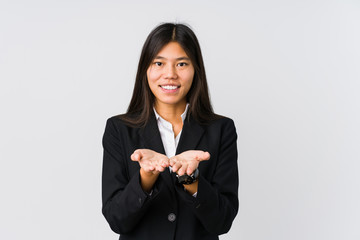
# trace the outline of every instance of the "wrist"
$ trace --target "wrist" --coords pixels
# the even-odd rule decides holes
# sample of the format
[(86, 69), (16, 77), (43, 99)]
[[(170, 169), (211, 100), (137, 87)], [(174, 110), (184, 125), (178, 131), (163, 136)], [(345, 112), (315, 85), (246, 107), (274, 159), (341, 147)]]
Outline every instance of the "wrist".
[(180, 176), (178, 175), (177, 174), (177, 179), (179, 184), (188, 185), (192, 184), (198, 181), (199, 173), (199, 171), (197, 167), (194, 172), (190, 175), (185, 174)]
[(187, 185), (183, 184), (183, 186), (186, 191), (187, 192), (191, 195), (195, 195), (193, 194), (197, 193), (198, 189), (198, 180), (192, 183), (193, 184), (189, 184)]
[(143, 190), (149, 193), (152, 189), (159, 175), (159, 172), (147, 172), (142, 168), (140, 168), (140, 183)]
[(143, 168), (140, 168), (140, 174), (141, 176), (149, 178), (156, 177), (158, 176), (160, 172), (154, 171), (147, 171)]

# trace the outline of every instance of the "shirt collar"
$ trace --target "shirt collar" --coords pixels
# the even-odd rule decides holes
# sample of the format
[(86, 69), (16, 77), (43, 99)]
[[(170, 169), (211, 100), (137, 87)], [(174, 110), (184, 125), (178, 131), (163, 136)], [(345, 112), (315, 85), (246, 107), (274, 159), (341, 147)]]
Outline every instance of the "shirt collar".
[[(183, 123), (185, 119), (188, 111), (189, 103), (187, 103), (186, 106), (185, 110), (181, 115), (181, 116)], [(156, 111), (154, 106), (153, 109), (155, 114), (156, 120), (159, 120), (159, 118), (162, 120), (164, 120)]]

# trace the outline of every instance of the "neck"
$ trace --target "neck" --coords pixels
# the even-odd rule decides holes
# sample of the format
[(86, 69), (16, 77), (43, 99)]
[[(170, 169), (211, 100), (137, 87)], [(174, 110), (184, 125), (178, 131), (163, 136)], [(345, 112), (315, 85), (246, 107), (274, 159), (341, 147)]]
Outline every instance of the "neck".
[(173, 123), (174, 122), (182, 121), (181, 116), (181, 114), (185, 111), (186, 105), (187, 104), (186, 101), (180, 102), (182, 103), (172, 104), (166, 104), (156, 101), (155, 104), (155, 108), (157, 113), (164, 119), (168, 121)]

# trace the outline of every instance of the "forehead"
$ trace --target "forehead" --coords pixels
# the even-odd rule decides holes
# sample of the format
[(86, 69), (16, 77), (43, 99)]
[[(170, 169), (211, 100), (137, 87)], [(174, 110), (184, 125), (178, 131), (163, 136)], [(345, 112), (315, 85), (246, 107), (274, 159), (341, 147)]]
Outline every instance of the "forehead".
[(158, 53), (155, 58), (171, 59), (184, 58), (188, 58), (188, 56), (184, 50), (179, 43), (175, 42), (171, 42), (167, 44), (158, 52)]

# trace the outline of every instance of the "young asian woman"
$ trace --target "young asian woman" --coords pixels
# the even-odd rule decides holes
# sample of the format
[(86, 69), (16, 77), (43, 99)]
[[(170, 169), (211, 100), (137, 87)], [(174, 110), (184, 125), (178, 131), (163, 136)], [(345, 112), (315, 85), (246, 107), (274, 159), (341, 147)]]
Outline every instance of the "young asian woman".
[(204, 65), (199, 43), (193, 31), (185, 24), (164, 23), (156, 27), (149, 35), (144, 44), (140, 58), (132, 98), (126, 113), (110, 117), (107, 121), (103, 138), (104, 153), (103, 158), (102, 189), (103, 206), (102, 211), (112, 230), (120, 235), (120, 239), (181, 239), (218, 239), (219, 235), (228, 232), (238, 211), (238, 196), (237, 137), (234, 123), (231, 119), (214, 113), (210, 101)]

